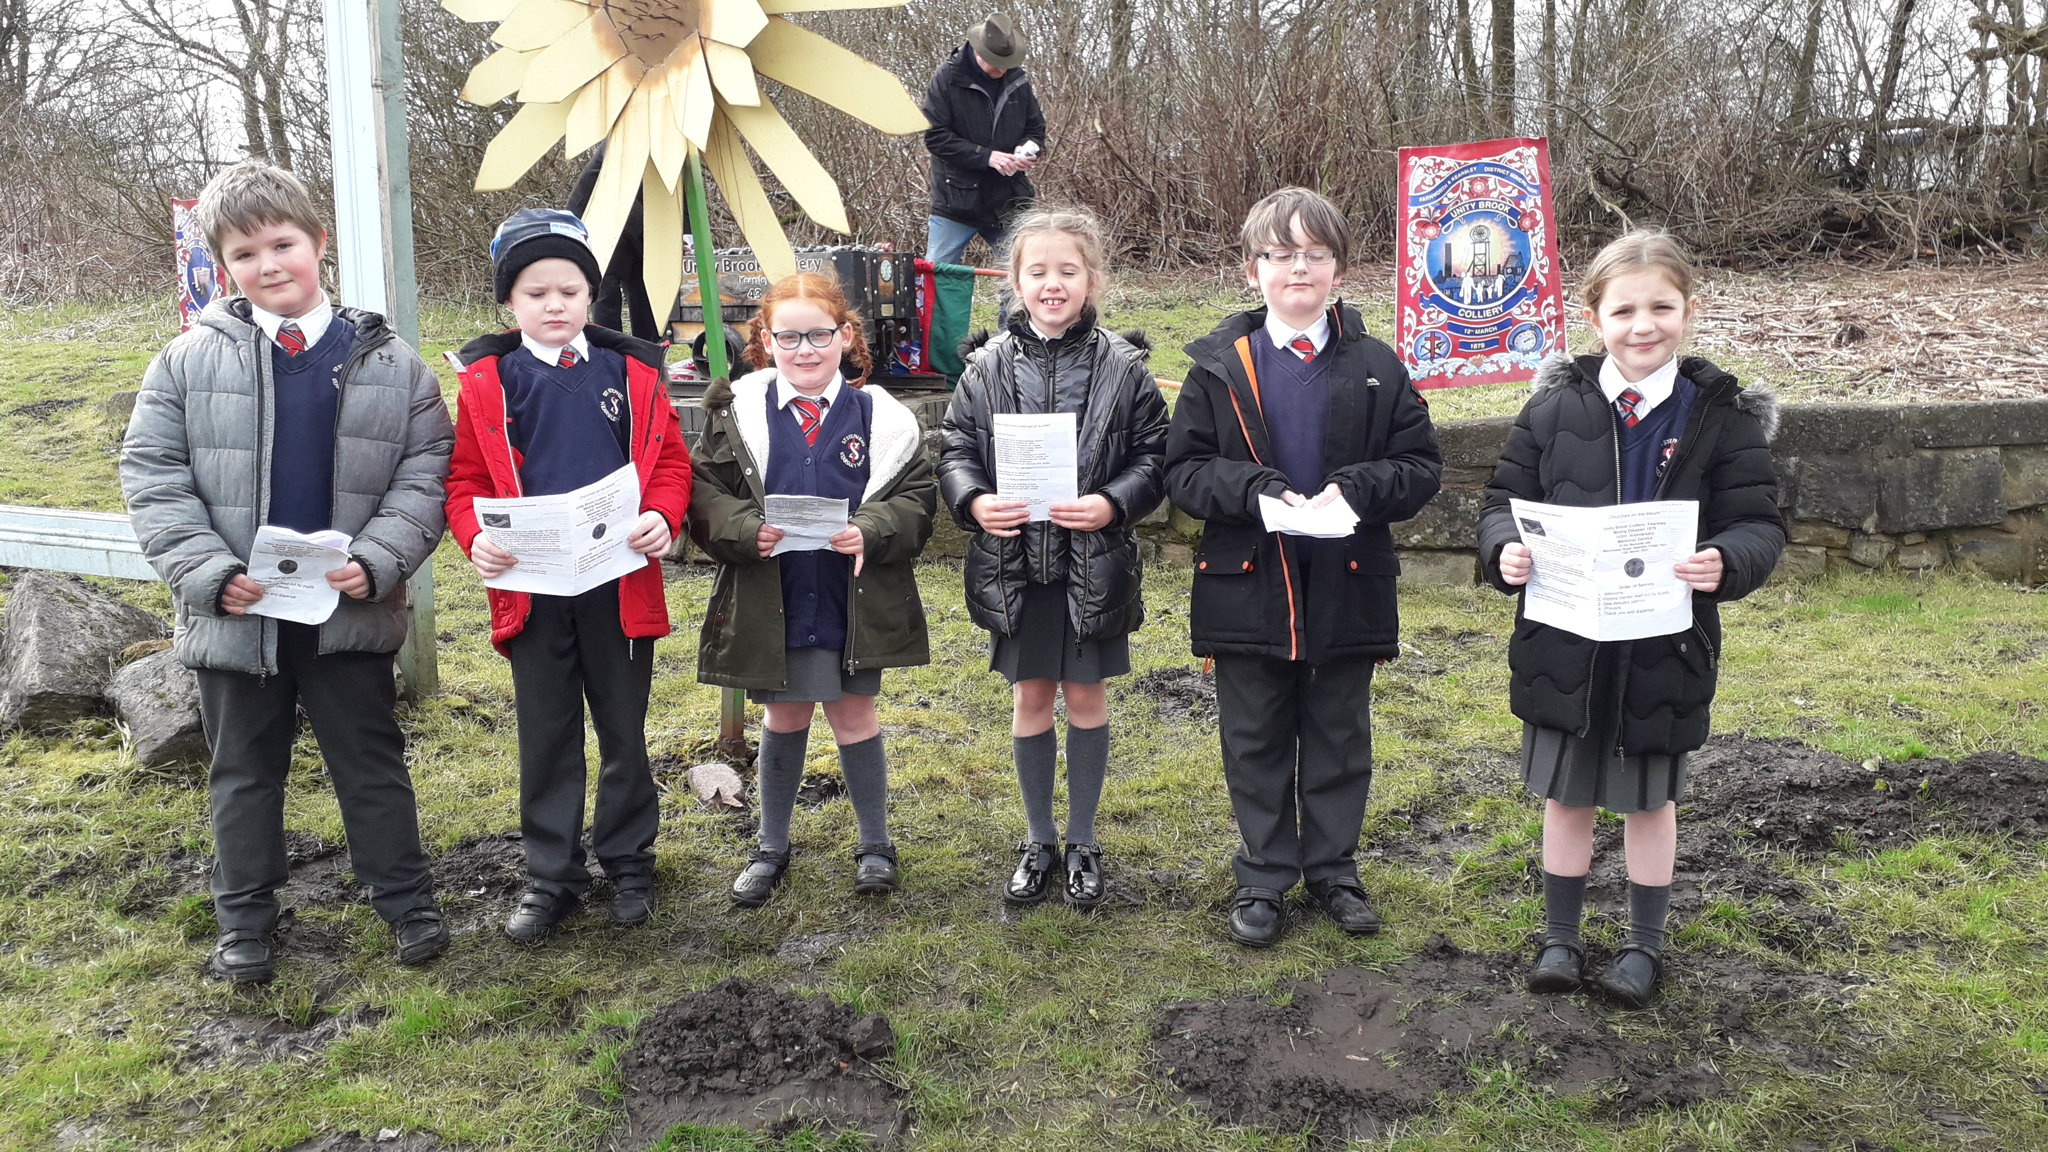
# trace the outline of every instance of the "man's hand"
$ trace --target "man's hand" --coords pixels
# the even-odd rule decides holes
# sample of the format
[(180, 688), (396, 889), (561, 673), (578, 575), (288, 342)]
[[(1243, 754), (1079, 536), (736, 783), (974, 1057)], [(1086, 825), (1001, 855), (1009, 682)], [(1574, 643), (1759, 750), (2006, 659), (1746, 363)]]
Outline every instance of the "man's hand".
[(245, 574), (238, 573), (229, 580), (220, 593), (220, 599), (224, 611), (235, 615), (245, 614), (247, 609), (263, 597), (266, 592), (262, 586)]
[(1012, 176), (1025, 169), (1029, 162), (1009, 152), (992, 151), (987, 166), (1005, 176)]

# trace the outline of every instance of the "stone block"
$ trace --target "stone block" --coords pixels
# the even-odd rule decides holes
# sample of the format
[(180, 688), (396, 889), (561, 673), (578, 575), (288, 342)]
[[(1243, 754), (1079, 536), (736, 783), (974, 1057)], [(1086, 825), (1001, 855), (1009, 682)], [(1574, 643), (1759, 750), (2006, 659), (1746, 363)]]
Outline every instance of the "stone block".
[(118, 654), (131, 645), (163, 635), (164, 625), (150, 612), (128, 604), (71, 576), (30, 570), (15, 580), (7, 600), (4, 638), (0, 636), (0, 729), (16, 727), (48, 731), (105, 711), (105, 696)]
[(1822, 521), (1793, 521), (1788, 526), (1788, 538), (1791, 544), (1819, 546), (1823, 548), (1844, 549), (1849, 546), (1852, 534), (1850, 529)]
[(1175, 541), (1168, 541), (1160, 544), (1159, 560), (1164, 565), (1180, 567), (1191, 567), (1193, 562), (1194, 550), (1192, 545)]
[(1895, 558), (1896, 565), (1903, 570), (1921, 572), (1929, 571), (1941, 566), (1947, 558), (1947, 547), (1939, 541), (1927, 541), (1919, 544), (1900, 547)]
[(1455, 468), (1483, 469), (1489, 477), (1500, 455), (1514, 422), (1514, 417), (1504, 416), (1447, 421), (1436, 425), (1444, 464), (1447, 470)]
[(942, 510), (934, 518), (932, 534), (922, 554), (926, 559), (963, 559), (966, 555), (970, 534), (958, 527), (950, 513)]
[(1163, 501), (1139, 521), (1137, 527), (1141, 529), (1156, 527), (1165, 527), (1170, 523), (1172, 512), (1172, 506), (1167, 502)]
[(1849, 527), (1872, 528), (1877, 517), (1879, 485), (1877, 463), (1866, 455), (1829, 455), (1781, 457), (1781, 501), (1793, 520), (1818, 521)]
[(1883, 567), (1897, 551), (1897, 542), (1885, 536), (1859, 533), (1851, 539), (1848, 550), (1848, 557), (1855, 564), (1869, 568)]
[(1922, 450), (1883, 461), (1877, 472), (1877, 531), (1898, 533), (2001, 524), (2006, 511), (2000, 453), (1996, 448)]
[(2002, 484), (2006, 509), (2013, 510), (2048, 505), (2048, 445), (2034, 445), (2001, 449)]
[(1948, 534), (1947, 542), (1953, 563), (1960, 569), (1977, 572), (2000, 581), (2020, 581), (2026, 578), (2028, 566), (2028, 542), (2024, 537), (2001, 530), (1985, 529), (1967, 529)]
[(1471, 549), (1456, 550), (1396, 550), (1403, 567), (1399, 579), (1401, 584), (1419, 586), (1470, 586), (1478, 580), (1478, 567), (1475, 552)]
[(1440, 490), (1413, 519), (1391, 526), (1396, 546), (1414, 549), (1473, 549), (1476, 545), (1480, 509), (1484, 492), (1476, 488), (1446, 488)]
[(2048, 400), (1997, 400), (1913, 405), (1906, 421), (1908, 442), (1918, 448), (1941, 448), (2048, 444)]
[(1787, 546), (1768, 580), (1773, 583), (1806, 581), (1825, 575), (1829, 565), (1829, 553), (1827, 548), (1818, 546), (1793, 544)]
[(1900, 428), (1907, 414), (1916, 410), (1904, 407), (1861, 404), (1787, 404), (1780, 407), (1781, 426), (1772, 446), (1777, 453), (1789, 456), (1873, 455), (1886, 446), (1905, 447), (1905, 438)]
[(181, 763), (201, 765), (208, 763), (208, 750), (200, 718), (197, 678), (167, 648), (135, 660), (115, 672), (108, 694), (117, 716), (127, 728), (136, 759), (145, 767), (159, 768)]
[(1176, 507), (1170, 512), (1169, 527), (1172, 536), (1188, 544), (1195, 544), (1199, 542), (1203, 529), (1203, 522)]

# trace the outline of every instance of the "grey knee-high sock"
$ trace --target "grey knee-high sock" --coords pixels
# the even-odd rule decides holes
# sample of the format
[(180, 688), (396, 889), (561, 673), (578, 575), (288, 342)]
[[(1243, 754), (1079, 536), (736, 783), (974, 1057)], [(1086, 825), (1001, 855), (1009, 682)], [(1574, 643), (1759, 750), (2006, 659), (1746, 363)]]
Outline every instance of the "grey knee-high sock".
[(1068, 843), (1095, 843), (1095, 819), (1106, 776), (1110, 739), (1109, 726), (1106, 722), (1101, 726), (1085, 728), (1068, 725), (1066, 753), (1069, 801), (1067, 839)]
[(1059, 740), (1051, 728), (1028, 737), (1013, 737), (1013, 755), (1028, 826), (1028, 838), (1031, 842), (1052, 845), (1058, 843), (1058, 833), (1053, 817), (1052, 802)]
[(840, 766), (856, 816), (861, 844), (886, 845), (891, 843), (887, 820), (887, 763), (882, 737), (877, 735), (858, 742), (838, 745)]
[(1546, 939), (1578, 945), (1581, 941), (1584, 899), (1587, 883), (1587, 875), (1561, 876), (1547, 871), (1543, 873)]
[(1671, 894), (1671, 885), (1649, 886), (1630, 882), (1629, 887), (1629, 901), (1630, 923), (1628, 942), (1653, 949), (1661, 953), (1665, 947), (1667, 936), (1666, 930)]
[(810, 731), (809, 727), (792, 732), (780, 732), (764, 727), (761, 731), (757, 763), (757, 784), (760, 825), (758, 841), (762, 850), (784, 852), (790, 849), (789, 830), (797, 794), (801, 781)]

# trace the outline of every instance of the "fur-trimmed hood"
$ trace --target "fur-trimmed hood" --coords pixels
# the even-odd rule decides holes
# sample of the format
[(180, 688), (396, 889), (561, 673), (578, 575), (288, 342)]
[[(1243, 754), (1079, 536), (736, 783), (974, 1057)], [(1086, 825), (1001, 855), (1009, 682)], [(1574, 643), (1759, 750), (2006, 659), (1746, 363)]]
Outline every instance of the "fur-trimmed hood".
[[(881, 388), (870, 383), (858, 389), (873, 401), (872, 440), (870, 447), (870, 475), (861, 500), (870, 500), (894, 482), (917, 458), (922, 444), (922, 432), (912, 411)], [(707, 411), (730, 410), (741, 440), (763, 477), (768, 473), (771, 442), (766, 412), (768, 393), (778, 375), (774, 368), (763, 368), (732, 381), (716, 380), (706, 389), (702, 402)]]
[[(1702, 388), (1718, 386), (1724, 381), (1734, 388), (1733, 402), (1737, 409), (1755, 418), (1761, 426), (1767, 443), (1774, 440), (1780, 425), (1779, 401), (1771, 388), (1760, 385), (1741, 385), (1734, 376), (1703, 357), (1681, 357), (1679, 364), (1679, 373)], [(1544, 361), (1531, 388), (1532, 394), (1570, 385), (1578, 385), (1598, 389), (1599, 373), (1606, 358), (1603, 353), (1573, 357), (1557, 352)]]

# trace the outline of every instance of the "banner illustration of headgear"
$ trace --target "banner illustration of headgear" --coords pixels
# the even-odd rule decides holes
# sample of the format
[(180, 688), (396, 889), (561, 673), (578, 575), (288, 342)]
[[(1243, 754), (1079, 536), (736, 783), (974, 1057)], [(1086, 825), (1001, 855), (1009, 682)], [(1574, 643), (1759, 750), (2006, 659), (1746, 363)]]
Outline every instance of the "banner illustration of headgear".
[(804, 12), (901, 6), (907, 0), (442, 0), (442, 7), (469, 23), (498, 22), (491, 38), (500, 48), (473, 68), (461, 97), (484, 106), (512, 96), (522, 106), (489, 144), (474, 185), (479, 192), (510, 188), (559, 142), (571, 157), (610, 142), (585, 218), (599, 263), (608, 265), (636, 195), (644, 198), (645, 284), (651, 301), (673, 301), (680, 285), (684, 226), (682, 173), (692, 153), (699, 155), (765, 272), (773, 279), (796, 271), (795, 256), (746, 150), (751, 149), (810, 218), (841, 233), (851, 229), (838, 186), (763, 92), (757, 75), (807, 94), (891, 135), (924, 131), (927, 120), (895, 75), (785, 17)]

